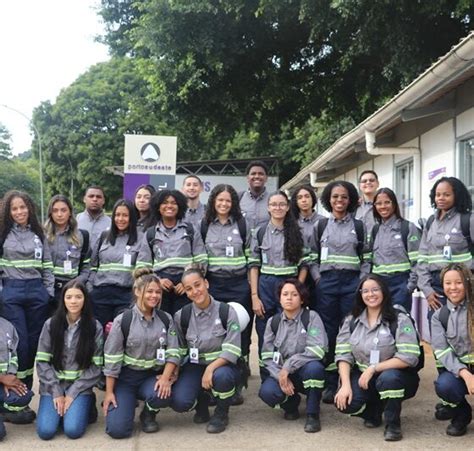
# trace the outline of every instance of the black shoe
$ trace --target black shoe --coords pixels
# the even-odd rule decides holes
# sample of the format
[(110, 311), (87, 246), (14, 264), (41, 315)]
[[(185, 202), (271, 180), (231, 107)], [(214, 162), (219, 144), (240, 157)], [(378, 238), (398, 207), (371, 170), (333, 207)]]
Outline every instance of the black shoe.
[(304, 431), (308, 433), (315, 433), (320, 431), (321, 429), (320, 418), (315, 415), (307, 415), (306, 422), (304, 427)]
[(467, 430), (467, 425), (453, 422), (451, 422), (448, 426), (446, 430), (446, 434), (450, 436), (462, 436), (466, 434)]
[(15, 411), (15, 412), (4, 409), (1, 414), (2, 418), (4, 422), (9, 422), (13, 424), (29, 424), (33, 422), (36, 418), (36, 414), (31, 408), (27, 406), (23, 410), (19, 411)]
[(387, 441), (400, 441), (403, 437), (400, 426), (394, 425), (390, 425), (390, 424), (386, 426), (384, 433), (384, 440)]
[(231, 402), (231, 406), (238, 406), (243, 404), (244, 402), (244, 398), (242, 394), (242, 390), (243, 389), (239, 388), (233, 396)]
[(159, 426), (155, 418), (157, 413), (149, 410), (147, 406), (145, 405), (141, 413), (139, 418), (141, 423), (141, 428), (143, 432), (148, 433), (153, 433), (159, 431)]
[(454, 414), (454, 408), (451, 407), (440, 403), (436, 405), (435, 416), (435, 418), (440, 421), (446, 421), (452, 419)]
[(293, 421), (299, 419), (300, 417), (299, 411), (297, 410), (294, 410), (290, 411), (285, 411), (284, 415), (284, 419), (289, 421)]
[(364, 419), (364, 421), (363, 423), (365, 427), (371, 429), (380, 427), (382, 423), (382, 421), (381, 417), (377, 418), (370, 418)]
[(331, 387), (326, 387), (328, 388), (325, 388), (322, 394), (322, 398), (321, 399), (323, 403), (328, 404), (334, 404), (334, 399), (336, 392), (336, 390)]
[(205, 408), (201, 407), (198, 409), (196, 409), (196, 412), (193, 417), (193, 422), (196, 424), (203, 424), (209, 422), (210, 418), (209, 410), (207, 406)]
[(97, 422), (98, 418), (98, 412), (97, 407), (95, 402), (91, 405), (89, 413), (88, 424), (93, 424)]
[(211, 417), (206, 429), (207, 433), (212, 433), (214, 434), (223, 432), (228, 424), (229, 420), (228, 419), (228, 415), (225, 415), (213, 413), (215, 414)]

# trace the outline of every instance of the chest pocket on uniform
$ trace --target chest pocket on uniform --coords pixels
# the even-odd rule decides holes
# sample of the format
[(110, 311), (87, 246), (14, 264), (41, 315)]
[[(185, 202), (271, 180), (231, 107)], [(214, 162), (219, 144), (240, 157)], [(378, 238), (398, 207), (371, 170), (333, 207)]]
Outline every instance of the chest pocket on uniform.
[(226, 335), (226, 331), (220, 322), (219, 324), (215, 324), (213, 328), (212, 329), (212, 335), (215, 337), (222, 337)]

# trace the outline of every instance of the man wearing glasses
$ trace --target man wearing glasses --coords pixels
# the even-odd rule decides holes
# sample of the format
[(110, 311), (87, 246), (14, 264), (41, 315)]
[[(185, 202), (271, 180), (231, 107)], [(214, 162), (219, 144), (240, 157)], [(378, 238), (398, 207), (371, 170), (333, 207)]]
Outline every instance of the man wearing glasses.
[(362, 195), (360, 199), (360, 204), (355, 214), (355, 218), (362, 220), (365, 224), (365, 225), (369, 234), (375, 224), (375, 220), (373, 214), (373, 202), (376, 192), (379, 187), (378, 177), (375, 171), (371, 170), (365, 170), (360, 174), (359, 181), (359, 189)]

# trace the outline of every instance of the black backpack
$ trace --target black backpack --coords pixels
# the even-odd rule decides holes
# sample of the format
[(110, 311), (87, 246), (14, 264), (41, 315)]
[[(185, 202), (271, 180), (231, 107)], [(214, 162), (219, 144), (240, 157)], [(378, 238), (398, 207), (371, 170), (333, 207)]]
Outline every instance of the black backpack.
[[(463, 235), (467, 242), (470, 253), (474, 258), (474, 243), (470, 234), (470, 221), (471, 213), (461, 213), (460, 224), (461, 222), (461, 231)], [(426, 230), (429, 231), (430, 228), (435, 219), (435, 215), (431, 215), (428, 219), (425, 225)]]
[(86, 257), (87, 253), (89, 249), (90, 241), (89, 232), (85, 230), (81, 229), (79, 229), (79, 231), (82, 235), (83, 239), (83, 242), (80, 254), (79, 269), (79, 273), (81, 272), (83, 265), (83, 263)]
[[(364, 240), (365, 240), (364, 233), (364, 225), (362, 221), (353, 217), (354, 226), (358, 242), (357, 247), (357, 253), (361, 262), (363, 260), (363, 256)], [(317, 225), (317, 237), (318, 255), (319, 255), (318, 259), (320, 264), (320, 256), (321, 252), (320, 245), (320, 241), (329, 221), (329, 218), (325, 217), (318, 220)]]
[[(281, 320), (282, 313), (277, 313), (272, 317), (271, 322), (271, 329), (274, 335), (276, 336)], [(310, 317), (310, 310), (306, 308), (304, 308), (301, 316), (301, 320), (305, 329), (308, 330), (309, 323)]]
[[(409, 233), (410, 223), (408, 220), (402, 218), (401, 223), (401, 231), (402, 241), (404, 245), (406, 251), (408, 251), (408, 237)], [(375, 242), (375, 239), (377, 234), (380, 227), (380, 223), (377, 222), (373, 227), (371, 235), (371, 243), (372, 249)]]
[[(153, 244), (153, 243), (155, 236), (156, 230), (156, 226), (150, 226), (146, 231), (146, 239), (150, 248), (152, 256), (152, 260), (154, 259)], [(182, 222), (185, 224), (186, 232), (189, 237), (190, 242), (192, 247), (194, 236), (194, 228), (192, 224), (188, 222)]]
[[(133, 312), (131, 308), (127, 308), (123, 313), (121, 325), (121, 329), (124, 339), (123, 338), (124, 347), (125, 349), (126, 344), (130, 331), (131, 323), (133, 316)], [(155, 312), (158, 316), (165, 326), (166, 330), (168, 331), (170, 323), (170, 319), (168, 315), (164, 311), (155, 309)]]
[[(241, 217), (237, 222), (237, 224), (240, 236), (242, 240), (242, 246), (244, 254), (245, 256), (245, 248), (247, 236), (247, 231), (246, 222), (244, 217)], [(202, 221), (201, 222), (201, 234), (204, 244), (206, 241), (206, 239), (209, 227), (209, 223), (208, 223), (204, 220)]]
[[(425, 361), (424, 350), (423, 346), (420, 342), (420, 340), (414, 319), (406, 311), (396, 308), (395, 309), (397, 314), (397, 318), (389, 323), (389, 327), (392, 337), (396, 339), (396, 334), (398, 327), (398, 316), (401, 314), (406, 315), (410, 320), (415, 330), (418, 341), (420, 354), (418, 360), (416, 367), (412, 368), (408, 368), (417, 372), (421, 370), (424, 366)], [(349, 326), (350, 331), (351, 335), (355, 329), (358, 320), (352, 316)]]
[(447, 331), (447, 327), (449, 318), (451, 312), (447, 306), (448, 305), (443, 305), (440, 310), (439, 319), (445, 331)]

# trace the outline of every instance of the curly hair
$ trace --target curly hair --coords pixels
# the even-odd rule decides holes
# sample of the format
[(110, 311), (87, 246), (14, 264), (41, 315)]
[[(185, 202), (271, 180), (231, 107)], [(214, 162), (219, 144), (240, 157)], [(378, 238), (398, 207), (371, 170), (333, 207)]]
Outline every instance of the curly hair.
[(315, 192), (312, 186), (308, 184), (304, 184), (298, 186), (292, 194), (290, 202), (290, 207), (291, 211), (295, 218), (299, 218), (300, 211), (297, 204), (297, 197), (300, 191), (305, 190), (310, 194), (312, 200), (312, 204), (311, 208), (313, 211), (317, 204), (317, 197)]
[(301, 282), (296, 278), (290, 278), (283, 281), (278, 287), (277, 294), (277, 298), (280, 299), (281, 295), (284, 285), (289, 284), (293, 285), (298, 293), (302, 302), (302, 308), (308, 306), (309, 302), (309, 291), (305, 284)]
[(70, 216), (68, 222), (68, 227), (65, 233), (67, 236), (67, 241), (76, 246), (80, 246), (80, 241), (77, 221), (74, 216), (72, 204), (67, 196), (61, 194), (57, 194), (52, 197), (48, 205), (47, 212), (47, 218), (44, 225), (47, 240), (51, 245), (55, 240), (57, 231), (56, 229), (56, 225), (52, 217), (52, 213), (54, 206), (57, 202), (61, 202), (65, 203), (69, 210)]
[(23, 200), (28, 210), (28, 223), (32, 232), (36, 234), (40, 238), (41, 242), (44, 242), (44, 233), (40, 223), (36, 214), (36, 208), (33, 201), (29, 195), (21, 191), (15, 190), (11, 190), (6, 193), (1, 204), (0, 221), (0, 243), (4, 243), (14, 224), (14, 222), (11, 216), (11, 203), (15, 198), (19, 198)]
[(442, 177), (435, 182), (430, 192), (430, 200), (432, 208), (436, 208), (436, 189), (439, 184), (445, 182), (449, 184), (452, 188), (454, 193), (454, 208), (457, 212), (462, 213), (468, 213), (472, 211), (472, 199), (470, 194), (467, 188), (462, 181), (455, 177)]
[(136, 243), (138, 238), (137, 231), (137, 218), (134, 205), (130, 200), (124, 199), (120, 199), (115, 202), (112, 213), (111, 218), (112, 220), (110, 229), (107, 235), (106, 240), (113, 246), (115, 245), (116, 239), (119, 234), (119, 231), (115, 223), (115, 218), (116, 210), (120, 207), (126, 207), (129, 213), (129, 224), (126, 233), (128, 234), (128, 238), (127, 245), (132, 245)]
[(382, 291), (382, 295), (381, 316), (383, 321), (389, 323), (397, 318), (397, 314), (392, 305), (390, 292), (386, 284), (380, 276), (373, 274), (367, 274), (360, 282), (356, 292), (354, 305), (352, 311), (353, 318), (359, 317), (366, 308), (361, 291), (365, 282), (371, 280), (375, 281)]
[(147, 225), (148, 227), (155, 226), (158, 222), (162, 220), (161, 214), (159, 210), (162, 203), (170, 197), (172, 197), (176, 202), (178, 207), (178, 211), (176, 217), (177, 220), (182, 220), (185, 216), (187, 209), (187, 200), (184, 194), (178, 190), (172, 189), (174, 190), (167, 190), (157, 191), (152, 197), (150, 201), (150, 221)]
[(338, 180), (329, 183), (324, 189), (321, 195), (320, 199), (323, 206), (328, 212), (332, 212), (332, 208), (330, 202), (331, 195), (333, 188), (339, 186), (345, 188), (348, 193), (349, 199), (349, 204), (347, 208), (347, 212), (354, 213), (357, 209), (359, 205), (359, 196), (358, 192), (356, 188), (352, 183), (346, 181)]
[(209, 224), (217, 217), (217, 213), (215, 208), (215, 204), (217, 196), (223, 192), (228, 192), (231, 197), (231, 208), (229, 214), (235, 221), (237, 221), (242, 218), (242, 214), (239, 201), (238, 195), (235, 189), (231, 185), (227, 184), (217, 184), (212, 190), (209, 196), (204, 221)]
[[(303, 256), (303, 250), (304, 244), (301, 230), (296, 220), (290, 212), (289, 210), (285, 216), (283, 225), (284, 227), (284, 258), (290, 263), (297, 266)], [(281, 191), (276, 191), (269, 196), (268, 200), (268, 204), (270, 204), (273, 197), (278, 196), (283, 196), (289, 205), (289, 200), (285, 192)]]
[(389, 198), (392, 203), (394, 209), (394, 213), (397, 218), (400, 219), (402, 218), (397, 198), (395, 194), (391, 189), (387, 188), (379, 188), (376, 193), (373, 202), (373, 214), (376, 222), (382, 223), (382, 219), (376, 208), (375, 204), (376, 204), (378, 196), (382, 194), (386, 194)]

